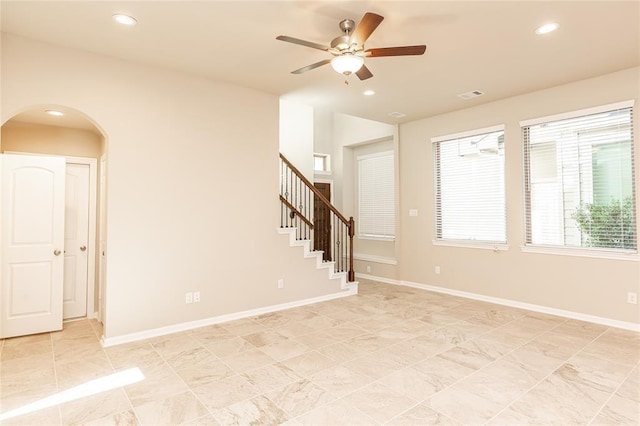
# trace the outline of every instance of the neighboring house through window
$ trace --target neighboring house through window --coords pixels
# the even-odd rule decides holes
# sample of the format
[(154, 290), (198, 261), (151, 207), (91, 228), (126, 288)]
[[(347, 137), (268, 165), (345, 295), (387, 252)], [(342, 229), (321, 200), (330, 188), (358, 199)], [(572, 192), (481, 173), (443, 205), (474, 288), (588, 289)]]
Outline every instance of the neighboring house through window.
[(524, 143), (526, 234), (526, 245), (540, 245), (630, 251), (637, 250), (636, 220), (635, 216), (636, 190), (634, 183), (632, 118), (632, 103), (621, 103), (550, 117), (545, 117), (521, 123)]

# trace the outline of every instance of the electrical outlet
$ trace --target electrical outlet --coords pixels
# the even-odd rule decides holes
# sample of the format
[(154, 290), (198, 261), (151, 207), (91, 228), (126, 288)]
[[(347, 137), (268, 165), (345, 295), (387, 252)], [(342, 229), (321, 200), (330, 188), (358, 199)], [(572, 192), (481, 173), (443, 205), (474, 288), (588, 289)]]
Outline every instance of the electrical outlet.
[(371, 267), (372, 266), (368, 265), (366, 267), (366, 272), (369, 273), (371, 272)]
[(193, 302), (195, 303), (199, 303), (201, 300), (200, 296), (200, 292), (198, 291), (193, 293)]
[(441, 273), (441, 269), (440, 266), (435, 266), (435, 274), (439, 274)]
[(627, 298), (627, 302), (631, 304), (637, 304), (637, 293), (633, 292), (628, 292)]
[(186, 292), (185, 295), (185, 302), (186, 304), (190, 304), (193, 303), (193, 293), (191, 292)]
[(284, 279), (278, 279), (277, 285), (278, 289), (283, 289), (284, 287)]

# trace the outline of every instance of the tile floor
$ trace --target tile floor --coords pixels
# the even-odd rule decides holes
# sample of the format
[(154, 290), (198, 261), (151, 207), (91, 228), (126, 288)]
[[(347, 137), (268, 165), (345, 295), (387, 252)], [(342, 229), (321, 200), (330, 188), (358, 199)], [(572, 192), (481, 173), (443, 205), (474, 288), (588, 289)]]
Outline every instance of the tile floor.
[(144, 381), (6, 420), (3, 424), (55, 425), (96, 424), (190, 425), (271, 424), (304, 425), (551, 424), (640, 425), (640, 334), (624, 330), (398, 286), (363, 281), (360, 295), (104, 349), (99, 343), (100, 323), (84, 320), (65, 324), (64, 331), (0, 341), (0, 413), (4, 413), (64, 390), (131, 367), (139, 367), (145, 376)]

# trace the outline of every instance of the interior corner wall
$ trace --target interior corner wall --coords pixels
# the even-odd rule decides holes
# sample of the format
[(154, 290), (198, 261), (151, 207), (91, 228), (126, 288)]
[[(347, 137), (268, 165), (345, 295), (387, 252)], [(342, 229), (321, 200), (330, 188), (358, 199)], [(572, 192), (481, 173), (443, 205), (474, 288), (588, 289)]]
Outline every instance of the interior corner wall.
[[(333, 115), (332, 138), (334, 148), (332, 158), (332, 177), (336, 183), (334, 194), (335, 203), (345, 216), (356, 216), (356, 202), (355, 179), (356, 179), (354, 150), (368, 144), (380, 143), (392, 145), (395, 155), (397, 165), (397, 126), (365, 119), (344, 114), (337, 113)], [(357, 241), (354, 245), (358, 254), (371, 255), (372, 260), (380, 256), (387, 258), (392, 254), (396, 253), (396, 242), (366, 241)], [(355, 260), (354, 265), (357, 273), (369, 273), (382, 278), (397, 279), (397, 266), (372, 261)], [(396, 190), (398, 187), (398, 175), (396, 166)], [(367, 272), (367, 265), (372, 270)]]
[(333, 113), (329, 110), (321, 108), (314, 108), (314, 140), (313, 147), (314, 153), (318, 153), (332, 155), (333, 153), (332, 130), (332, 119)]
[(279, 110), (280, 114), (279, 123), (279, 141), (280, 151), (309, 181), (313, 182), (313, 175), (314, 129), (314, 111), (312, 107), (299, 103), (287, 100), (281, 99)]
[[(340, 292), (340, 284), (327, 279), (326, 270), (309, 272), (308, 262), (298, 250), (290, 248), (286, 237), (278, 234), (279, 219), (278, 182), (278, 98), (270, 94), (167, 70), (144, 66), (3, 34), (1, 50), (1, 123), (35, 104), (57, 104), (78, 110), (93, 120), (105, 134), (107, 165), (107, 248), (105, 339)], [(185, 292), (201, 292), (201, 303), (185, 304)], [(285, 278), (285, 289), (277, 289), (277, 279)]]
[[(627, 303), (627, 292), (640, 292), (640, 269), (638, 260), (619, 260), (523, 252), (524, 234), (523, 160), (520, 121), (634, 99), (636, 112), (640, 106), (640, 68), (633, 68), (606, 75), (400, 125), (400, 210), (418, 209), (418, 217), (402, 217), (399, 262), (401, 280), (536, 305), (640, 325), (640, 306)], [(505, 171), (508, 251), (497, 251), (432, 245), (435, 238), (434, 173), (431, 138), (490, 126), (505, 124)], [(640, 173), (639, 114), (634, 115), (635, 184), (638, 191)], [(636, 219), (640, 225), (640, 203), (636, 202)], [(441, 273), (435, 275), (435, 266), (439, 266)]]

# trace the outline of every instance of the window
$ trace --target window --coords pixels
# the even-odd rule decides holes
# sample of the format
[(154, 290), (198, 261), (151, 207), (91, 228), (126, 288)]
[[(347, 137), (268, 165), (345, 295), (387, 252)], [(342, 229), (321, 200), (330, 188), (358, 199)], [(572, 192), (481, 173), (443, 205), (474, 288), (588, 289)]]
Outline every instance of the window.
[(559, 116), (542, 118), (521, 123), (524, 143), (526, 232), (526, 244), (531, 245), (541, 245), (634, 251), (638, 248), (635, 224), (635, 201), (632, 124), (632, 103), (625, 103), (596, 108)]
[(490, 128), (432, 139), (434, 152), (436, 225), (436, 241), (459, 241), (479, 245), (485, 242), (491, 244), (506, 243), (505, 190), (504, 167), (504, 126), (496, 126)]
[(394, 172), (394, 156), (392, 151), (377, 153), (357, 157), (358, 171), (358, 237), (363, 238), (370, 238), (393, 239), (395, 235), (395, 195)]
[(321, 174), (330, 174), (330, 156), (327, 154), (322, 154), (314, 153), (314, 172)]

